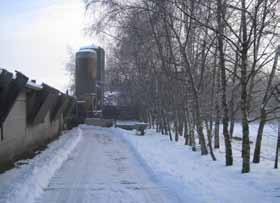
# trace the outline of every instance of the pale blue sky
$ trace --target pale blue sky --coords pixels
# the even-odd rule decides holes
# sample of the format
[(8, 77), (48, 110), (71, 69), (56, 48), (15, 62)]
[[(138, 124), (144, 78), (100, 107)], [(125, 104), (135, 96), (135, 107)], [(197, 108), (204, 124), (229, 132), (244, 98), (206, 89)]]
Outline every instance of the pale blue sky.
[(76, 50), (81, 46), (96, 42), (85, 36), (83, 29), (86, 25), (86, 20), (84, 12), (84, 6), (82, 0), (0, 0), (0, 67), (12, 71), (17, 70), (22, 72), (31, 78), (41, 82), (45, 82), (61, 90), (66, 90), (68, 79), (64, 69), (64, 65), (67, 60), (67, 47), (71, 47)]

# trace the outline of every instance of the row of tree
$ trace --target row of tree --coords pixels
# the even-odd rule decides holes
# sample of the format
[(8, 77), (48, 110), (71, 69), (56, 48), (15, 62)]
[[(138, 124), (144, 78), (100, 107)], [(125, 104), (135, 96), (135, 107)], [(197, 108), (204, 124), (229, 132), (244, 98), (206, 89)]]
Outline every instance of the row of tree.
[(107, 62), (110, 86), (126, 92), (132, 102), (140, 108), (142, 118), (159, 131), (170, 136), (170, 140), (178, 141), (180, 136), (184, 137), (186, 145), (190, 145), (194, 151), (200, 149), (202, 155), (210, 154), (213, 160), (216, 160), (213, 148), (220, 148), (219, 128), (222, 127), (225, 150), (225, 162), (227, 166), (233, 165), (232, 142), (235, 122), (242, 122), (242, 173), (250, 172), (250, 155), (249, 122), (259, 122), (258, 132), (256, 136), (253, 159), (253, 163), (259, 163), (264, 126), (269, 121), (279, 118), (279, 68), (277, 64), (280, 51), (279, 44), (280, 24), (279, 0), (133, 0), (129, 1), (111, 0), (91, 0), (86, 2), (88, 9), (93, 12), (102, 9), (103, 13), (97, 22), (91, 27), (96, 31), (110, 34), (115, 39), (110, 51), (110, 56)]

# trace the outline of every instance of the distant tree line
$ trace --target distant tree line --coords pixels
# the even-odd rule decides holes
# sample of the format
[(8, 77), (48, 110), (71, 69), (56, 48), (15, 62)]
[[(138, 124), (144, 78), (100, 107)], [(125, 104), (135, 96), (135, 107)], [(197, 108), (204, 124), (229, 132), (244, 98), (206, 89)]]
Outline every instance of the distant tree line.
[[(132, 1), (110, 0), (86, 0), (87, 9), (94, 12), (102, 8), (102, 15), (96, 23), (92, 25), (91, 29), (98, 32), (108, 32), (115, 37), (115, 44), (111, 47), (108, 73), (110, 86), (117, 86), (127, 93), (131, 101), (141, 109), (141, 117), (159, 132), (169, 135), (170, 140), (178, 141), (180, 136), (184, 137), (186, 145), (191, 145), (193, 151), (200, 150), (202, 155), (210, 154), (213, 160), (216, 160), (213, 148), (220, 148), (219, 131), (222, 126), (225, 150), (225, 162), (227, 166), (233, 165), (232, 138), (236, 121), (242, 123), (242, 173), (250, 172), (250, 151), (254, 150), (253, 162), (259, 164), (264, 126), (270, 121), (280, 119), (279, 88), (280, 81), (279, 76), (278, 58), (280, 53), (279, 28), (280, 23), (279, 0), (149, 0), (136, 0)], [(258, 133), (254, 142), (254, 148), (250, 150), (249, 127), (249, 122), (259, 122)]]

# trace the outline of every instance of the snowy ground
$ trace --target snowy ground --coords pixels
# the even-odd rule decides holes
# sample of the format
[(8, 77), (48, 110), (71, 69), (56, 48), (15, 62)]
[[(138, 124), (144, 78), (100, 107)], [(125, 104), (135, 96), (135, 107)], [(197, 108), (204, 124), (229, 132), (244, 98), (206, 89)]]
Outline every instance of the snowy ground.
[[(260, 164), (252, 164), (251, 168), (252, 172), (249, 174), (241, 174), (241, 141), (233, 140), (233, 144), (234, 166), (228, 168), (224, 164), (224, 156), (223, 141), (221, 138), (222, 148), (214, 152), (218, 160), (215, 162), (211, 160), (210, 156), (201, 157), (200, 152), (192, 152), (191, 149), (183, 144), (184, 140), (180, 137), (181, 139), (178, 143), (170, 142), (168, 136), (163, 136), (155, 132), (155, 130), (147, 130), (146, 136), (142, 137), (134, 136), (135, 132), (130, 132), (119, 129), (124, 137), (133, 147), (153, 171), (156, 175), (160, 176), (161, 184), (172, 185), (173, 190), (185, 200), (189, 199), (193, 202), (218, 203), (230, 202), (235, 203), (239, 203), (258, 202), (262, 203), (271, 202), (280, 202), (280, 171), (273, 169), (273, 154), (275, 153), (276, 131), (273, 127), (267, 126), (264, 132), (262, 160)], [(253, 142), (255, 139), (257, 125), (251, 125), (250, 128)], [(237, 123), (234, 136), (241, 136), (241, 126)], [(251, 144), (251, 150), (255, 146)]]
[[(152, 130), (147, 130), (146, 136), (136, 136), (136, 131), (128, 131), (116, 128), (104, 128), (85, 126), (81, 126), (61, 136), (57, 141), (48, 146), (46, 150), (31, 160), (26, 160), (26, 164), (0, 175), (0, 203), (8, 202), (15, 203), (24, 202), (28, 203), (35, 202), (102, 202), (134, 202), (161, 202), (236, 203), (253, 203), (280, 202), (280, 171), (273, 169), (272, 153), (275, 151), (272, 145), (275, 133), (273, 129), (266, 129), (264, 141), (264, 152), (261, 164), (252, 165), (252, 173), (244, 175), (240, 173), (241, 169), (240, 156), (240, 141), (234, 141), (233, 146), (235, 163), (233, 167), (224, 167), (224, 152), (223, 148), (215, 151), (218, 160), (214, 163), (209, 156), (202, 157), (199, 152), (192, 152), (190, 148), (183, 145), (183, 138), (178, 143), (170, 142), (167, 136), (163, 136)], [(241, 127), (237, 127), (234, 135), (238, 136)], [(254, 131), (252, 126), (252, 137)]]

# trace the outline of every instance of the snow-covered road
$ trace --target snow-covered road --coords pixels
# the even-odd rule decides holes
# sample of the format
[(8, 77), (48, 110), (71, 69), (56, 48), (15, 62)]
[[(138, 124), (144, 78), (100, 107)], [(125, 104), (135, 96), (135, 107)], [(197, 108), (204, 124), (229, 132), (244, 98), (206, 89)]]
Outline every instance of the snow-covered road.
[(46, 203), (54, 202), (59, 203), (96, 202), (100, 203), (121, 202), (145, 203), (146, 202), (156, 203), (173, 202), (180, 202), (175, 194), (171, 194), (167, 188), (160, 185), (155, 179), (151, 172), (122, 138), (122, 137), (116, 134), (112, 128), (103, 128), (82, 126), (82, 139), (60, 168), (51, 179), (48, 186), (35, 202)]

